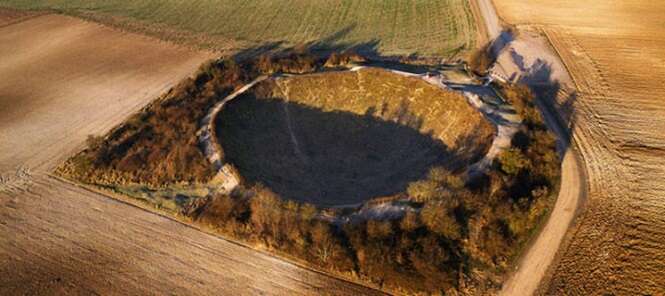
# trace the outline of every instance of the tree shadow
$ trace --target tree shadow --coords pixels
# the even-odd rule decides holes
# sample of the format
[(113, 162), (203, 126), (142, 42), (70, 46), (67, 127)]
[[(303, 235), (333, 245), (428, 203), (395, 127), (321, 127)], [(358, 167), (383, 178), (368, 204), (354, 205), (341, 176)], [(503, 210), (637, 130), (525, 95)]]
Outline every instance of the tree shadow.
[(404, 192), (409, 183), (423, 178), (432, 166), (442, 166), (452, 170), (458, 169), (461, 164), (469, 161), (430, 135), (421, 133), (417, 128), (422, 125), (422, 119), (408, 112), (408, 104), (396, 115), (397, 120), (385, 120), (380, 114), (381, 110), (373, 109), (364, 114), (336, 111), (327, 111), (277, 98), (257, 98), (248, 92), (227, 105), (217, 119), (218, 138), (225, 152), (225, 160), (235, 165), (248, 183), (262, 183), (284, 198), (326, 206), (357, 204), (375, 197), (392, 195)]
[(380, 39), (374, 39), (362, 42), (348, 42), (342, 41), (355, 27), (355, 25), (349, 25), (327, 36), (317, 40), (295, 45), (289, 43), (285, 41), (276, 41), (268, 42), (252, 47), (246, 48), (237, 52), (233, 56), (234, 59), (239, 60), (254, 58), (263, 54), (268, 54), (273, 56), (277, 56), (294, 53), (301, 53), (305, 52), (319, 56), (326, 56), (334, 52), (352, 52), (357, 53), (369, 58), (378, 58), (382, 57), (378, 50), (380, 43)]
[(494, 62), (501, 53), (504, 49), (508, 47), (509, 44), (515, 40), (515, 33), (511, 30), (503, 30), (496, 39), (492, 41), (489, 47), (491, 57)]
[(295, 45), (289, 43), (285, 41), (278, 41), (268, 42), (252, 47), (246, 48), (235, 53), (232, 58), (238, 61), (254, 58), (260, 55), (266, 54), (275, 57), (283, 56), (295, 53), (307, 53), (315, 55), (322, 58), (329, 56), (332, 52), (341, 53), (346, 52), (359, 54), (368, 59), (367, 65), (380, 66), (388, 68), (407, 71), (415, 73), (424, 73), (438, 69), (436, 65), (431, 65), (432, 58), (424, 57), (417, 53), (412, 53), (408, 56), (398, 55), (391, 56), (382, 54), (379, 50), (381, 44), (381, 40), (377, 38), (361, 42), (354, 42), (344, 41), (344, 38), (355, 29), (356, 25), (352, 24), (318, 40)]
[(524, 58), (520, 55), (513, 49), (512, 48), (510, 52), (511, 58), (515, 64), (516, 64), (520, 71), (525, 72), (529, 71), (528, 70), (525, 65), (525, 63)]
[[(555, 124), (563, 128), (556, 133), (558, 137), (558, 149), (561, 156), (566, 152), (571, 143), (572, 132), (575, 126), (575, 105), (577, 98), (577, 90), (568, 91), (563, 89), (561, 83), (552, 76), (553, 71), (551, 64), (546, 61), (539, 58), (534, 61), (531, 65), (526, 65), (524, 57), (512, 49), (511, 54), (512, 61), (521, 69), (522, 73), (517, 82), (528, 86), (534, 94), (540, 105), (542, 114), (547, 118), (555, 121), (550, 124)], [(552, 116), (546, 116), (547, 113)]]

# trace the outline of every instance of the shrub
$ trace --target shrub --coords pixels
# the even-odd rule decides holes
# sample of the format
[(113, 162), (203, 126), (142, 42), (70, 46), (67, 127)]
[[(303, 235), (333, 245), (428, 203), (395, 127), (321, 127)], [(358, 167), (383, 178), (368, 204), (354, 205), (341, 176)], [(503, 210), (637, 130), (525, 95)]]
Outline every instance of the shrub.
[(469, 59), (468, 65), (471, 70), (479, 74), (487, 73), (489, 69), (494, 63), (496, 59), (490, 48), (491, 43), (489, 43), (484, 45), (472, 53)]
[(324, 64), (325, 67), (332, 67), (330, 68), (339, 67), (347, 67), (351, 66), (355, 64), (363, 64), (367, 60), (362, 56), (352, 51), (347, 51), (340, 54), (335, 52), (331, 53)]
[(500, 85), (500, 89), (504, 97), (515, 109), (518, 115), (522, 117), (524, 123), (529, 130), (546, 130), (544, 120), (535, 105), (534, 100), (535, 98), (532, 91), (525, 85), (520, 84), (510, 85)]
[(405, 232), (411, 232), (415, 230), (420, 227), (420, 222), (418, 214), (412, 211), (407, 211), (400, 221), (400, 229)]
[(499, 155), (499, 159), (501, 170), (506, 173), (510, 175), (515, 175), (519, 174), (523, 170), (528, 169), (531, 165), (530, 160), (524, 155), (520, 149), (514, 148), (509, 148), (504, 151)]
[(259, 57), (257, 61), (255, 62), (254, 67), (259, 73), (267, 74), (282, 73), (296, 73), (298, 74), (314, 72), (318, 67), (318, 60), (316, 56), (305, 50), (297, 52), (292, 52), (284, 54), (274, 55), (265, 54)]
[(421, 201), (425, 201), (431, 199), (436, 198), (441, 196), (442, 190), (439, 183), (435, 181), (431, 180), (421, 180), (410, 183), (407, 188), (407, 193), (412, 200)]
[(420, 218), (423, 222), (423, 224), (427, 226), (429, 230), (445, 237), (451, 240), (456, 240), (461, 238), (461, 228), (455, 219), (453, 212), (455, 206), (454, 201), (440, 201), (426, 204), (421, 211)]
[(370, 239), (380, 239), (388, 237), (392, 234), (392, 224), (388, 221), (383, 221), (371, 220), (367, 222), (367, 234)]
[(103, 137), (99, 136), (89, 135), (88, 136), (86, 139), (86, 145), (92, 149), (99, 149), (99, 148), (103, 143)]
[[(179, 182), (207, 182), (216, 174), (199, 148), (197, 135), (198, 125), (208, 109), (218, 99), (225, 96), (248, 81), (251, 76), (236, 63), (229, 60), (220, 62), (210, 62), (201, 66), (194, 78), (188, 78), (177, 85), (159, 99), (147, 106), (125, 123), (115, 129), (104, 139), (100, 137), (89, 137), (87, 142), (88, 146), (80, 155), (66, 163), (60, 172), (66, 172), (86, 183), (98, 184), (137, 183), (158, 186)], [(85, 166), (81, 165), (86, 158)]]

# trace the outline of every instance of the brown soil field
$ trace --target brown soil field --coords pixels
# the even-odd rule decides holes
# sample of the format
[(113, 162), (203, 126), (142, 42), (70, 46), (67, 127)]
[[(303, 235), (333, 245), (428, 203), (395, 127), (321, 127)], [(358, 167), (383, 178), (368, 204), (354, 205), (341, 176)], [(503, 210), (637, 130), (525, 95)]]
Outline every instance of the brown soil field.
[(43, 15), (0, 27), (0, 166), (0, 295), (34, 294), (46, 295), (135, 294), (264, 294), (269, 293), (289, 295), (318, 294), (372, 294), (371, 290), (308, 270), (208, 234), (166, 218), (46, 176), (56, 165), (82, 148), (89, 134), (103, 134), (193, 71), (204, 61), (212, 57), (208, 52), (194, 52), (148, 38), (120, 32), (65, 16)]
[[(577, 91), (574, 104), (565, 110), (573, 126), (573, 137), (579, 147), (586, 166), (589, 184), (587, 204), (576, 224), (570, 231), (566, 246), (560, 250), (558, 263), (551, 269), (551, 280), (544, 284), (540, 292), (544, 294), (603, 295), (660, 295), (665, 293), (665, 165), (665, 103), (661, 94), (665, 89), (665, 29), (662, 16), (665, 11), (665, 5), (656, 1), (637, 0), (625, 1), (591, 1), (495, 0), (499, 14), (506, 22), (540, 30), (546, 34), (568, 68)], [(558, 103), (563, 104), (564, 97), (560, 95)]]
[(281, 78), (262, 82), (227, 105), (218, 117), (218, 132), (226, 159), (237, 166), (244, 178), (251, 182), (262, 182), (281, 196), (322, 206), (333, 206), (357, 204), (376, 197), (390, 196), (404, 192), (409, 183), (424, 178), (431, 167), (442, 166), (452, 171), (457, 171), (482, 158), (490, 146), (494, 132), (493, 126), (458, 93), (443, 90), (418, 78), (401, 76), (385, 70), (369, 68), (356, 71), (342, 71)]
[(89, 134), (101, 134), (147, 103), (175, 83), (196, 69), (198, 65), (212, 56), (206, 53), (191, 52), (135, 35), (121, 34), (101, 26), (67, 17), (52, 15), (45, 15), (0, 29), (0, 71), (3, 78), (0, 82), (0, 139), (0, 169), (4, 171), (20, 165), (39, 170), (49, 170), (77, 150)]

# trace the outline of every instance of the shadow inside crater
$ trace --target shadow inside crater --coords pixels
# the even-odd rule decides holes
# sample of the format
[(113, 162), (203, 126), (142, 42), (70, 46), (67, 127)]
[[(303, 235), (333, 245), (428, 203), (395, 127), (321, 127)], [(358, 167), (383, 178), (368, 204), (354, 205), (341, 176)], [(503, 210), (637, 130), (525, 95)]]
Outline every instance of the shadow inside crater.
[(339, 111), (327, 112), (301, 104), (278, 99), (256, 99), (252, 93), (247, 93), (228, 104), (216, 119), (217, 134), (224, 150), (224, 161), (234, 164), (249, 184), (260, 182), (284, 198), (326, 206), (356, 204), (375, 197), (392, 195), (405, 191), (408, 183), (423, 178), (432, 166), (441, 166), (454, 170), (464, 163), (442, 142), (409, 126), (375, 117), (371, 111), (364, 115)]

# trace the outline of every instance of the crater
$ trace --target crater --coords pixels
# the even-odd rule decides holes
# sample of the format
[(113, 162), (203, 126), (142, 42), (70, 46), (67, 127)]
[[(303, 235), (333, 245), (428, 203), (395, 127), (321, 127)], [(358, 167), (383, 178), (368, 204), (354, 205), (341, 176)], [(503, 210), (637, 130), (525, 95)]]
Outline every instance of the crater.
[(416, 78), (405, 77), (378, 69), (365, 69), (355, 72), (330, 72), (272, 79), (262, 82), (227, 104), (216, 118), (216, 134), (223, 150), (223, 161), (235, 166), (245, 181), (251, 184), (261, 183), (284, 198), (325, 207), (358, 204), (373, 198), (399, 194), (405, 191), (409, 183), (423, 178), (432, 167), (441, 166), (453, 171), (458, 171), (481, 158), (488, 149), (494, 129), (460, 94), (440, 89)]

